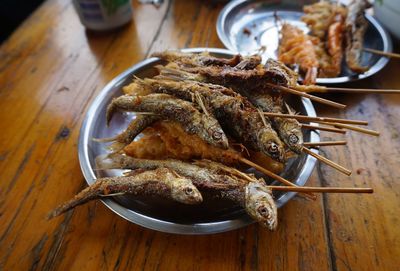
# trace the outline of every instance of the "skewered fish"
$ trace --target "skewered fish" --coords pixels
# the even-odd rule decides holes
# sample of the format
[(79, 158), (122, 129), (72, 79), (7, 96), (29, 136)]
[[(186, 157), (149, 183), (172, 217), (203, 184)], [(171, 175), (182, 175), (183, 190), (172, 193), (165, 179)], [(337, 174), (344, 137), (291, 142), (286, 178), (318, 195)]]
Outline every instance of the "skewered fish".
[[(300, 152), (302, 142), (303, 142), (300, 124), (294, 119), (273, 118), (272, 122), (277, 130), (281, 138), (288, 146), (292, 150), (296, 152)], [(252, 104), (266, 112), (282, 113), (284, 111), (283, 106), (282, 99), (278, 97), (275, 99), (268, 93), (275, 92), (273, 91), (264, 91), (260, 89), (258, 90), (249, 91), (239, 85), (234, 89), (249, 99)], [(171, 78), (195, 80), (196, 81), (201, 81), (207, 80), (200, 75), (192, 74), (183, 71), (176, 67), (171, 65), (169, 68), (162, 67), (158, 67), (160, 73), (163, 78)], [(267, 68), (283, 75), (290, 84), (294, 84), (297, 78), (291, 70), (276, 61), (268, 60), (267, 63)], [(217, 87), (210, 88), (215, 92)], [(241, 111), (236, 109), (232, 112), (239, 112)], [(267, 117), (265, 119), (268, 123), (270, 123)], [(222, 91), (223, 87), (217, 88)], [(225, 92), (226, 93), (235, 96), (234, 94)], [(271, 89), (263, 87), (265, 89)]]
[(364, 16), (364, 10), (370, 7), (370, 3), (365, 0), (353, 0), (348, 6), (348, 12), (345, 24), (346, 30), (346, 62), (351, 70), (358, 73), (362, 73), (368, 70), (370, 68), (361, 65), (361, 61), (363, 45), (364, 37), (367, 27), (367, 22)]
[[(202, 83), (194, 81), (177, 81), (167, 80), (155, 77), (155, 79), (137, 79), (132, 83), (145, 88), (150, 88), (153, 92), (166, 93), (188, 101), (195, 100), (196, 94), (200, 96), (200, 102), (204, 101), (205, 107), (213, 113), (225, 129), (232, 131), (232, 134), (243, 143), (255, 150), (260, 151), (279, 161), (284, 161), (284, 146), (268, 120), (263, 121), (259, 113), (246, 99), (232, 91), (222, 86)], [(223, 94), (228, 93), (232, 95)]]
[(138, 115), (135, 119), (131, 121), (126, 130), (119, 134), (113, 137), (107, 138), (96, 139), (96, 141), (101, 142), (109, 142), (114, 141), (125, 144), (126, 145), (132, 142), (143, 130), (157, 121), (161, 120), (160, 116), (154, 115)]
[(216, 119), (212, 116), (200, 112), (190, 103), (165, 94), (149, 94), (151, 95), (141, 96), (124, 95), (113, 99), (107, 109), (107, 123), (110, 121), (115, 111), (120, 110), (144, 112), (152, 112), (165, 118), (174, 120), (180, 123), (189, 134), (196, 134), (210, 144), (216, 146), (226, 149), (228, 146), (228, 141), (225, 134)]
[(153, 170), (133, 172), (130, 176), (122, 176), (97, 179), (95, 183), (86, 188), (76, 195), (74, 198), (58, 207), (49, 214), (50, 219), (89, 201), (107, 196), (111, 196), (114, 194), (129, 194), (136, 195), (140, 194), (145, 195), (155, 195), (167, 198), (186, 204), (198, 204), (202, 202), (202, 196), (198, 190), (189, 179), (178, 175), (174, 170), (163, 167), (158, 167)]
[(155, 160), (137, 159), (123, 155), (117, 154), (109, 157), (110, 161), (104, 163), (101, 167), (110, 168), (137, 169), (142, 169), (146, 170), (165, 167), (175, 171), (181, 175), (191, 179), (194, 185), (200, 189), (210, 189), (219, 192), (221, 197), (225, 197), (242, 206), (251, 217), (271, 230), (275, 229), (277, 225), (277, 209), (272, 197), (272, 192), (265, 184), (264, 180), (259, 180), (252, 176), (218, 163), (207, 160), (198, 161), (193, 164), (186, 163), (176, 160)]
[[(204, 79), (204, 81), (215, 84), (231, 87), (241, 85), (241, 87), (251, 90), (257, 89), (265, 86), (266, 83), (285, 85), (289, 84), (285, 75), (278, 71), (273, 69), (268, 69), (263, 65), (261, 63), (261, 58), (257, 56), (251, 56), (243, 59), (242, 62), (235, 66), (202, 65), (194, 62), (189, 66), (180, 58), (174, 58), (172, 62), (166, 66), (172, 65), (188, 72), (200, 74)], [(170, 56), (174, 52), (166, 52), (154, 54), (164, 60), (171, 60)], [(186, 57), (196, 57), (192, 54), (186, 54)]]
[(166, 51), (162, 52), (157, 52), (152, 54), (152, 57), (156, 57), (172, 62), (178, 61), (185, 65), (190, 66), (204, 65), (209, 66), (207, 65), (226, 66), (224, 65), (231, 66), (235, 66), (240, 63), (243, 59), (241, 55), (235, 55), (230, 59), (214, 57), (210, 55), (210, 54), (206, 52), (198, 54), (184, 53), (177, 51)]

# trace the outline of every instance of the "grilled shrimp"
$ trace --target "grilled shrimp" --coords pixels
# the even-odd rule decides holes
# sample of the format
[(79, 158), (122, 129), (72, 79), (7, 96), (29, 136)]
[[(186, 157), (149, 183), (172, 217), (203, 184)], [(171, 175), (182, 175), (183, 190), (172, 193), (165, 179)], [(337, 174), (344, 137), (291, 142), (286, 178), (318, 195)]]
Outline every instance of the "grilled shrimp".
[(303, 7), (303, 12), (304, 10), (305, 15), (301, 17), (301, 20), (307, 24), (311, 30), (311, 34), (323, 40), (325, 39), (327, 31), (333, 20), (335, 15), (333, 5), (328, 1), (321, 1), (311, 5), (307, 5)]
[(278, 59), (287, 65), (291, 65), (298, 64), (301, 70), (305, 73), (304, 84), (314, 84), (316, 80), (317, 75), (319, 66), (319, 62), (316, 54), (313, 41), (311, 37), (307, 35), (300, 29), (294, 26), (285, 23), (282, 27), (281, 32), (282, 37), (281, 38), (279, 46), (279, 54)]
[(174, 170), (163, 167), (158, 167), (152, 170), (137, 173), (133, 172), (130, 176), (124, 176), (104, 178), (97, 179), (95, 183), (86, 188), (77, 194), (74, 198), (67, 202), (60, 205), (49, 214), (50, 219), (89, 201), (107, 196), (111, 196), (118, 193), (137, 195), (155, 195), (167, 198), (186, 204), (198, 204), (202, 202), (202, 196), (198, 190), (189, 179), (178, 175)]
[(107, 109), (107, 123), (111, 120), (112, 116), (116, 110), (121, 109), (119, 110), (146, 112), (152, 112), (163, 117), (164, 118), (174, 120), (180, 123), (188, 133), (197, 135), (210, 144), (224, 149), (228, 148), (228, 141), (225, 134), (216, 119), (212, 116), (200, 113), (191, 103), (173, 97), (165, 94), (149, 94), (151, 95), (141, 96), (124, 95), (113, 99)]

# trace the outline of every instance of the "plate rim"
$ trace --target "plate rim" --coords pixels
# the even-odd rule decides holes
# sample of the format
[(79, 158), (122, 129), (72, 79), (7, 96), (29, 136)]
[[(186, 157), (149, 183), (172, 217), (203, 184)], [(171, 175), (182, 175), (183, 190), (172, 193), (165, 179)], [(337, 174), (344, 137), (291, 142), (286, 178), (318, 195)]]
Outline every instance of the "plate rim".
[[(255, 222), (245, 214), (244, 214), (235, 219), (215, 222), (184, 224), (166, 221), (141, 214), (125, 207), (110, 199), (102, 199), (101, 201), (111, 210), (118, 215), (131, 222), (144, 227), (154, 230), (168, 233), (192, 235), (213, 234), (237, 229), (248, 225)], [(153, 57), (141, 61), (124, 71), (111, 80), (99, 93), (91, 103), (88, 109), (81, 126), (78, 143), (78, 154), (81, 170), (88, 185), (94, 182), (96, 176), (94, 171), (91, 166), (89, 151), (89, 137), (92, 125), (96, 119), (96, 111), (105, 98), (110, 94), (115, 85), (122, 82), (126, 77), (152, 63), (160, 59)], [(316, 164), (316, 159), (307, 154), (304, 166), (300, 172), (298, 179), (305, 180), (298, 185), (303, 186), (309, 179)], [(231, 55), (234, 53), (226, 49), (214, 48), (190, 48), (181, 50), (184, 52), (201, 52), (208, 51), (212, 53)], [(316, 116), (316, 112), (310, 100), (303, 97), (301, 99), (308, 116)], [(282, 206), (297, 194), (296, 192), (289, 192), (280, 197), (282, 203), (278, 204), (278, 208)], [(312, 131), (310, 135), (310, 141), (315, 142), (320, 140), (319, 132)], [(318, 149), (313, 149), (314, 152), (318, 153)]]
[[(260, 0), (235, 0), (228, 3), (220, 12), (217, 19), (216, 26), (217, 35), (226, 48), (230, 50), (235, 53), (241, 53), (233, 45), (230, 41), (226, 32), (224, 31), (226, 19), (229, 15), (232, 10), (241, 5), (250, 5), (254, 2), (260, 2)], [(377, 62), (365, 73), (354, 76), (346, 76), (331, 78), (317, 78), (316, 83), (328, 85), (333, 84), (340, 84), (353, 82), (365, 79), (377, 73), (383, 69), (388, 63), (390, 59), (382, 55)], [(393, 46), (391, 37), (387, 31), (378, 21), (374, 16), (368, 14), (364, 14), (368, 22), (375, 27), (375, 28), (379, 33), (382, 39), (383, 43), (384, 52), (389, 52), (390, 54), (393, 50)]]

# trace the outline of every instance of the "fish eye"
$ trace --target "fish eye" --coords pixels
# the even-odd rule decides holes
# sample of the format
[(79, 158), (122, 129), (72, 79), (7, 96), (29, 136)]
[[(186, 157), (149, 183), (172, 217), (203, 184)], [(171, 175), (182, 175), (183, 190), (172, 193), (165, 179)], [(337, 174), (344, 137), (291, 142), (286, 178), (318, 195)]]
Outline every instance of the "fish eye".
[(268, 211), (266, 207), (262, 206), (258, 208), (258, 213), (259, 211), (260, 215), (265, 216), (268, 214)]
[(277, 153), (279, 150), (278, 145), (274, 142), (270, 142), (268, 149), (268, 152), (271, 153)]
[(220, 140), (222, 137), (222, 133), (217, 131), (215, 131), (212, 133), (212, 137), (217, 140)]
[(185, 194), (190, 195), (193, 193), (193, 189), (190, 187), (186, 187), (184, 190)]
[(299, 139), (295, 134), (291, 134), (289, 137), (289, 142), (292, 144), (296, 144), (299, 140)]

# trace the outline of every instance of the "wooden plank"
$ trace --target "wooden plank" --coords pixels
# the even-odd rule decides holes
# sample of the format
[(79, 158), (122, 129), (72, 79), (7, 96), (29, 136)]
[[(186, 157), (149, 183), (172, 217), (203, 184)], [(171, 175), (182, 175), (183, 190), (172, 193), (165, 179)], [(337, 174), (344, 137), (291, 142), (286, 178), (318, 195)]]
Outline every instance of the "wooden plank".
[[(324, 166), (320, 167), (320, 180), (327, 185), (335, 186), (340, 185), (363, 187), (371, 187), (375, 190), (373, 195), (325, 195), (324, 200), (327, 217), (328, 236), (330, 240), (330, 247), (333, 263), (333, 269), (342, 270), (396, 270), (400, 266), (396, 255), (400, 255), (400, 231), (396, 211), (400, 203), (399, 191), (400, 187), (399, 179), (400, 175), (398, 168), (400, 147), (399, 132), (400, 97), (396, 95), (382, 95), (371, 94), (367, 95), (340, 95), (340, 101), (349, 105), (347, 111), (337, 115), (321, 108), (322, 114), (330, 116), (350, 117), (369, 121), (371, 128), (381, 132), (380, 137), (376, 138), (349, 131), (346, 137), (348, 144), (346, 148), (336, 149), (324, 148), (324, 153), (329, 157), (343, 163), (353, 169), (353, 176), (347, 178)], [(398, 70), (400, 66), (398, 62), (392, 61), (384, 71), (372, 79), (351, 85), (355, 87), (365, 87), (400, 88), (400, 82), (394, 79), (394, 71)]]

